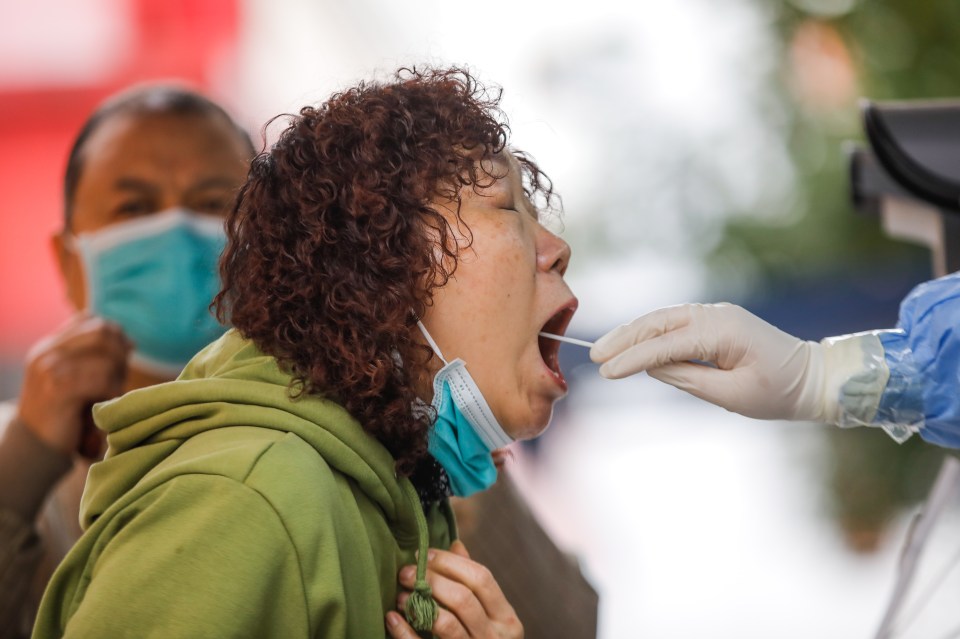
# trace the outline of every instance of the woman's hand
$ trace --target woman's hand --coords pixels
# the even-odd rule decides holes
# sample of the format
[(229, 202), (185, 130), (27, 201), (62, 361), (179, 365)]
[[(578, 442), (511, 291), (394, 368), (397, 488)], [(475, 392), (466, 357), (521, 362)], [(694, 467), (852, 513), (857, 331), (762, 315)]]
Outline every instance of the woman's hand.
[[(459, 541), (454, 541), (449, 552), (433, 549), (429, 551), (427, 577), (435, 599), (440, 605), (439, 614), (432, 628), (433, 634), (441, 639), (487, 638), (492, 639), (519, 639), (523, 637), (522, 625), (488, 569), (470, 558), (464, 545)], [(418, 639), (418, 635), (398, 612), (392, 611), (387, 614), (386, 621), (390, 636), (396, 639)], [(417, 568), (411, 564), (400, 571), (400, 584), (409, 589), (413, 589)], [(398, 598), (398, 608), (402, 610), (410, 593), (404, 591)]]

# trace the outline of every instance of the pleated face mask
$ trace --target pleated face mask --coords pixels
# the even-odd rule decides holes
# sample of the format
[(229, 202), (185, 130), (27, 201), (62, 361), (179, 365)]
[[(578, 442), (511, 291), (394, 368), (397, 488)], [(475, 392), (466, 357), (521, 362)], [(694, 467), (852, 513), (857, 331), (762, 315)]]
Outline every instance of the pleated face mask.
[(444, 362), (444, 366), (434, 377), (432, 406), (436, 413), (436, 420), (429, 434), (429, 451), (445, 470), (450, 480), (452, 490), (456, 496), (465, 497), (491, 487), (497, 479), (497, 470), (490, 452), (514, 441), (503, 430), (469, 372), (464, 361), (458, 358), (448, 362), (420, 320), (416, 323), (435, 354)]
[(194, 213), (185, 209), (171, 209), (88, 233), (79, 234), (74, 242), (83, 262), (87, 291), (87, 307), (95, 314), (118, 323), (136, 347), (130, 362), (148, 372), (175, 377), (194, 354), (226, 330), (211, 314), (208, 307), (219, 290), (217, 263), (226, 240), (222, 219)]

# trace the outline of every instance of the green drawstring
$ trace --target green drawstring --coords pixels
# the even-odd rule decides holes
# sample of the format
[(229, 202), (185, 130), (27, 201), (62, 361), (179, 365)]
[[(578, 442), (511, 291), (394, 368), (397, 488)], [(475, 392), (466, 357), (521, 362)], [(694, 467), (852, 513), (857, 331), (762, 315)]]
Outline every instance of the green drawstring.
[(418, 549), (416, 579), (414, 589), (406, 603), (404, 612), (407, 620), (417, 632), (430, 631), (439, 613), (437, 603), (433, 598), (430, 586), (426, 580), (428, 545), (428, 535), (426, 519), (416, 490), (411, 482), (406, 479), (401, 479), (400, 483), (414, 511), (416, 519), (418, 539)]

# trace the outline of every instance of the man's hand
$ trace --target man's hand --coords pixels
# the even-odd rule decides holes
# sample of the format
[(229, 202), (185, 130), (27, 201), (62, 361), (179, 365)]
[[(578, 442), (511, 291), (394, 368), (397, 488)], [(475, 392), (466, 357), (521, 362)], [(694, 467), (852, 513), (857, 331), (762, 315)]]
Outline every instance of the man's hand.
[(53, 334), (38, 342), (28, 353), (25, 374), (16, 417), (41, 440), (54, 449), (68, 455), (78, 452), (91, 456), (99, 453), (99, 439), (93, 426), (90, 408), (92, 404), (119, 396), (122, 392), (127, 369), (127, 358), (132, 346), (117, 324), (82, 313), (74, 316)]

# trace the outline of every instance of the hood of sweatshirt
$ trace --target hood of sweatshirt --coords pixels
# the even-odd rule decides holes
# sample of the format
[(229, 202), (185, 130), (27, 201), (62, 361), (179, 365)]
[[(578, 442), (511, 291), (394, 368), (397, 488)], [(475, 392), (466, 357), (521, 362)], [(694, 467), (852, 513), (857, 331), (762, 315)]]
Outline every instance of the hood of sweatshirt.
[(241, 426), (271, 429), (294, 434), (313, 447), (332, 469), (350, 478), (379, 507), (397, 538), (417, 539), (418, 553), (416, 586), (407, 604), (407, 618), (417, 630), (430, 629), (438, 611), (425, 578), (429, 529), (415, 489), (408, 479), (396, 476), (394, 459), (384, 446), (369, 434), (337, 403), (312, 395), (291, 398), (291, 375), (281, 370), (274, 358), (265, 354), (233, 329), (196, 355), (175, 381), (138, 390), (94, 407), (94, 418), (98, 427), (107, 433), (108, 450), (104, 460), (91, 467), (81, 505), (80, 516), (84, 530), (191, 437), (215, 429)]
[(92, 466), (81, 506), (81, 521), (84, 529), (189, 438), (203, 432), (224, 427), (253, 426), (293, 433), (311, 445), (333, 469), (352, 478), (382, 509), (391, 525), (416, 535), (425, 534), (418, 527), (419, 503), (411, 509), (408, 480), (396, 477), (393, 456), (337, 403), (308, 394), (293, 400), (290, 393), (291, 375), (281, 370), (273, 357), (266, 355), (233, 329), (196, 355), (176, 381), (137, 390), (94, 407), (94, 417), (98, 427), (107, 433), (108, 450), (104, 460)]

